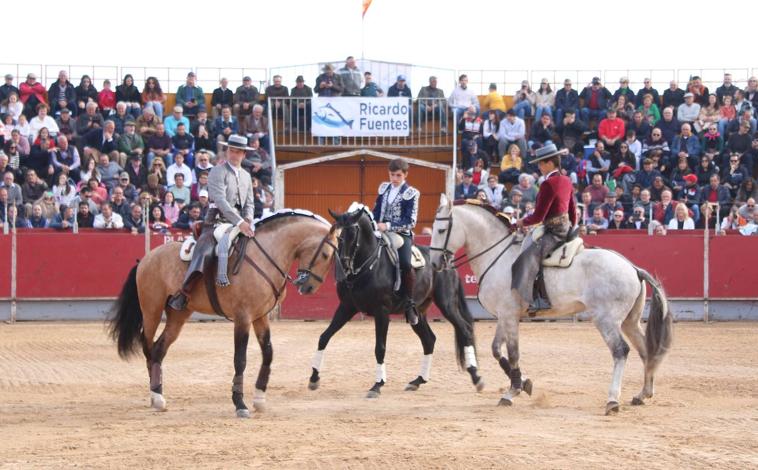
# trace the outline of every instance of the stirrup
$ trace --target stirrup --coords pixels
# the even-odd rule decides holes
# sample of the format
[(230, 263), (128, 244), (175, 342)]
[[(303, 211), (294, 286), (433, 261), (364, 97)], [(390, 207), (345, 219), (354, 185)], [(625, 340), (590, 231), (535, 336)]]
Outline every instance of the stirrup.
[(169, 300), (168, 305), (171, 308), (177, 311), (182, 311), (186, 309), (189, 300), (186, 294), (180, 291), (172, 296)]

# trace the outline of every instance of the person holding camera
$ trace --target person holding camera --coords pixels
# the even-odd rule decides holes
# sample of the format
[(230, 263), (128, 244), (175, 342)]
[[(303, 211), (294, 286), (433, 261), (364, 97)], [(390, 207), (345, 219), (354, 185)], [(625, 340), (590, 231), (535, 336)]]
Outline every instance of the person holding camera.
[(341, 96), (344, 89), (341, 76), (334, 73), (334, 66), (328, 63), (323, 66), (323, 73), (316, 78), (316, 92), (319, 97), (330, 97)]
[(196, 76), (194, 72), (188, 72), (185, 85), (179, 86), (176, 93), (176, 104), (181, 107), (184, 115), (189, 118), (195, 118), (200, 110), (205, 110), (205, 100), (202, 88), (196, 85)]

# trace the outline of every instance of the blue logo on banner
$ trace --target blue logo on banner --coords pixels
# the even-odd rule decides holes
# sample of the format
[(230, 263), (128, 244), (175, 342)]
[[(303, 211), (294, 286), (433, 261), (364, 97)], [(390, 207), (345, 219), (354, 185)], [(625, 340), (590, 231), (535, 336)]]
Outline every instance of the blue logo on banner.
[(315, 111), (313, 118), (316, 122), (322, 125), (334, 128), (338, 128), (347, 127), (351, 129), (353, 124), (354, 120), (347, 120), (338, 110), (333, 107), (331, 103), (328, 103)]

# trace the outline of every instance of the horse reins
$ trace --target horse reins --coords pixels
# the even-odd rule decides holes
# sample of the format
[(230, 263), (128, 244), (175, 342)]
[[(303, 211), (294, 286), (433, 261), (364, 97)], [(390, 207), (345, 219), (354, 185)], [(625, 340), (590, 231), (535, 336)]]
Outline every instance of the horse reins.
[[(354, 279), (364, 273), (366, 268), (371, 271), (380, 257), (382, 248), (385, 246), (383, 240), (379, 240), (377, 248), (375, 253), (367, 258), (358, 268), (357, 271), (354, 267), (355, 257), (360, 247), (360, 238), (356, 235), (355, 239), (356, 239), (347, 267), (340, 256), (338, 259), (347, 279), (351, 277)], [(356, 227), (360, 232), (360, 228), (357, 223), (350, 225), (351, 228)], [(345, 246), (344, 239), (341, 235), (342, 246)]]
[(306, 268), (298, 271), (298, 277), (300, 277), (304, 274), (308, 275), (316, 279), (319, 283), (323, 283), (324, 279), (312, 272), (313, 265), (314, 265), (325, 244), (329, 246), (333, 249), (332, 255), (330, 257), (335, 255), (338, 251), (338, 247), (333, 243), (329, 239), (336, 229), (336, 225), (334, 223), (325, 237), (321, 241), (318, 247)]

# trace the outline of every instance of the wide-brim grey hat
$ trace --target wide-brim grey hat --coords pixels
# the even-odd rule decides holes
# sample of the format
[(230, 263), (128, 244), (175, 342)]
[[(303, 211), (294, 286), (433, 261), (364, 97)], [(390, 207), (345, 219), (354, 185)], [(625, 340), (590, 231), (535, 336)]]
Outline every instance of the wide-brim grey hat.
[(256, 149), (247, 146), (248, 140), (245, 136), (234, 134), (229, 137), (228, 142), (223, 142), (222, 145), (228, 147), (235, 148), (247, 151), (251, 151)]
[(548, 144), (536, 150), (534, 157), (530, 159), (529, 163), (534, 163), (556, 156), (560, 156), (564, 155), (568, 153), (568, 149), (564, 149), (558, 150), (554, 144)]

